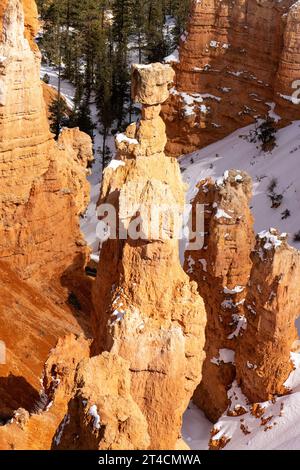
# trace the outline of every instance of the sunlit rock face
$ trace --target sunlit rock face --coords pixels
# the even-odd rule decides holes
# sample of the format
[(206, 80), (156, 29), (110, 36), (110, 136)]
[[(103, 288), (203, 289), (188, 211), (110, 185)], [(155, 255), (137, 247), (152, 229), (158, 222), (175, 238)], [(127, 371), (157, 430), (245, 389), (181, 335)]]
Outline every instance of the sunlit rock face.
[(58, 277), (72, 266), (76, 270), (85, 264), (86, 251), (79, 227), (79, 215), (85, 210), (89, 197), (89, 186), (86, 179), (86, 169), (88, 162), (92, 160), (92, 144), (90, 138), (77, 130), (64, 130), (56, 144), (50, 132), (40, 80), (40, 53), (33, 39), (38, 27), (36, 6), (34, 1), (24, 1), (24, 10), (22, 0), (1, 0), (0, 39), (0, 257), (14, 267), (23, 278), (38, 278), (42, 279)]
[(231, 414), (235, 408), (232, 396), (228, 393), (232, 386), (239, 386), (250, 404), (265, 402), (287, 393), (286, 382), (293, 368), (291, 353), (299, 351), (299, 340), (295, 324), (299, 315), (300, 303), (297, 286), (300, 278), (300, 252), (287, 244), (287, 234), (279, 234), (275, 228), (260, 233), (255, 237), (253, 227), (253, 218), (249, 206), (252, 195), (252, 180), (246, 173), (234, 170), (224, 172), (224, 176), (215, 181), (208, 179), (201, 181), (198, 185), (199, 190), (193, 201), (193, 216), (199, 204), (204, 213), (203, 247), (195, 251), (186, 251), (184, 268), (192, 280), (197, 282), (199, 292), (204, 298), (207, 314), (205, 358), (202, 373), (202, 380), (194, 395), (194, 400), (212, 422), (216, 422), (224, 413)]
[(210, 179), (203, 180), (198, 186), (199, 190), (193, 202), (194, 221), (197, 206), (201, 207), (204, 214), (203, 245), (201, 249), (194, 251), (187, 250), (185, 254), (185, 270), (192, 280), (196, 281), (200, 294), (204, 297), (208, 320), (206, 328), (206, 358), (203, 366), (202, 380), (194, 395), (194, 401), (214, 423), (228, 407), (228, 399), (227, 392), (235, 377), (235, 359), (236, 349), (246, 326), (246, 320), (244, 312), (244, 305), (252, 264), (250, 256), (255, 244), (255, 239), (253, 227), (253, 219), (249, 206), (252, 195), (252, 180), (246, 173), (234, 170), (226, 172), (223, 177), (214, 182)]
[(299, 316), (300, 300), (298, 285), (300, 276), (300, 252), (287, 244), (287, 234), (280, 235), (275, 229), (258, 234), (255, 251), (252, 256), (253, 264), (248, 292), (245, 304), (245, 309), (247, 320), (247, 329), (239, 344), (236, 357), (238, 382), (251, 403), (272, 400), (275, 396), (288, 393), (284, 385), (294, 367), (291, 361), (291, 352), (297, 352), (299, 348), (298, 334), (296, 329), (295, 322)]
[[(124, 241), (117, 230), (116, 239), (110, 239), (103, 243), (97, 279), (94, 290), (94, 305), (93, 328), (95, 339), (94, 349), (97, 354), (107, 350), (129, 361), (131, 377), (131, 394), (147, 421), (151, 449), (174, 449), (183, 445), (179, 441), (182, 417), (201, 377), (206, 316), (203, 300), (198, 293), (196, 284), (189, 281), (180, 264), (178, 242), (176, 238), (176, 227), (168, 220), (158, 219), (156, 234), (148, 231), (144, 217), (141, 222), (141, 235), (138, 240), (130, 236)], [(164, 150), (166, 140), (164, 123), (159, 116), (160, 106), (166, 99), (168, 87), (173, 78), (173, 71), (168, 66), (154, 65), (145, 68), (137, 66), (133, 68), (133, 98), (143, 103), (142, 119), (140, 123), (129, 126), (125, 134), (117, 136), (118, 159), (105, 171), (99, 205), (110, 204), (116, 209), (122, 227), (128, 228), (138, 212), (153, 207), (157, 210), (162, 207), (175, 208), (180, 221), (184, 205), (184, 187), (176, 159), (165, 157)]]
[(170, 154), (177, 155), (190, 152), (222, 138), (237, 129), (253, 122), (259, 117), (265, 118), (269, 115), (282, 125), (300, 117), (300, 103), (291, 99), (299, 86), (296, 82), (300, 80), (300, 52), (299, 27), (300, 3), (294, 0), (268, 0), (264, 1), (252, 0), (206, 0), (196, 1), (192, 2), (190, 17), (186, 33), (181, 37), (178, 62), (176, 56), (170, 58), (176, 72), (175, 86), (171, 93), (171, 97), (163, 107), (163, 116), (167, 126), (168, 143), (167, 150)]

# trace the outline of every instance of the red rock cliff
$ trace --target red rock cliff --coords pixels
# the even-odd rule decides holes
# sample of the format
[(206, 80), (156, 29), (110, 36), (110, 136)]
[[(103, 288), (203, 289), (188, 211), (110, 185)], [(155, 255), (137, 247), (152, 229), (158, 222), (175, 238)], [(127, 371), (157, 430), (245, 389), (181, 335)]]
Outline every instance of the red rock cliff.
[(27, 30), (24, 29), (24, 12), (21, 0), (1, 0), (0, 70), (0, 259), (5, 259), (24, 278), (38, 277), (44, 279), (61, 275), (65, 270), (78, 268), (84, 265), (86, 249), (79, 227), (79, 215), (85, 210), (89, 195), (89, 188), (86, 178), (86, 169), (88, 161), (92, 159), (92, 145), (89, 137), (75, 129), (63, 131), (57, 144), (50, 133), (40, 81), (40, 54), (32, 39), (37, 27), (35, 2), (24, 1), (27, 16), (26, 20)]
[(300, 104), (293, 104), (291, 96), (296, 91), (292, 87), (295, 80), (300, 80), (300, 4), (294, 0), (284, 0), (280, 2), (272, 0), (223, 0), (222, 2), (215, 0), (192, 1), (190, 18), (187, 32), (181, 39), (179, 50), (179, 61), (174, 63), (176, 74), (176, 84), (171, 97), (163, 109), (164, 118), (167, 123), (168, 138), (169, 142), (167, 149), (171, 154), (187, 153), (220, 139), (236, 129), (252, 123), (257, 116), (266, 117), (273, 108), (281, 116), (283, 125), (290, 119), (300, 118)]

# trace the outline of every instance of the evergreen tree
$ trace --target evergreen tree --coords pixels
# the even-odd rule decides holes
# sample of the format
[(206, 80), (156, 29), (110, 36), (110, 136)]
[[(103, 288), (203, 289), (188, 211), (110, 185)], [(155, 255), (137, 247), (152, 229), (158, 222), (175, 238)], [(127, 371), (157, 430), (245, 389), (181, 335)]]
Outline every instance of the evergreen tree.
[[(96, 100), (99, 119), (99, 124), (103, 137), (102, 156), (106, 155), (107, 138), (113, 127), (121, 131), (131, 118), (132, 112), (132, 105), (130, 97), (130, 65), (132, 61), (147, 62), (160, 61), (176, 47), (180, 35), (184, 30), (191, 0), (80, 0), (38, 0), (38, 5), (43, 20), (44, 32), (40, 43), (44, 58), (58, 68), (58, 98), (52, 108), (52, 128), (57, 136), (65, 120), (63, 106), (65, 105), (60, 98), (60, 89), (61, 77), (70, 80), (76, 88), (74, 107), (69, 123), (70, 126), (76, 126), (92, 135), (93, 127), (90, 111), (90, 104)], [(168, 15), (176, 20), (176, 27), (168, 27)]]
[(83, 99), (79, 105), (78, 109), (74, 109), (69, 122), (69, 127), (79, 127), (79, 129), (89, 135), (93, 140), (94, 136), (94, 132), (95, 126), (92, 120), (89, 102), (87, 99)]
[(61, 131), (62, 127), (66, 124), (67, 124), (67, 111), (68, 111), (66, 103), (64, 99), (60, 97), (56, 98), (51, 104), (49, 108), (50, 116), (50, 125), (51, 133), (52, 131), (55, 135), (56, 140), (57, 139)]
[(148, 53), (147, 56), (149, 62), (158, 62), (162, 60), (167, 54), (166, 39), (164, 36), (165, 12), (163, 6), (163, 2), (156, 0), (149, 0), (148, 14), (147, 16), (146, 33)]

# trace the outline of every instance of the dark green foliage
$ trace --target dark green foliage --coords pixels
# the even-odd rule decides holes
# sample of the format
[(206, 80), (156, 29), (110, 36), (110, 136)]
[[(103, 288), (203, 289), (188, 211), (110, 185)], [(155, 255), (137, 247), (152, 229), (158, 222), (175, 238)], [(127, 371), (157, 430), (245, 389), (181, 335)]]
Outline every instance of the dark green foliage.
[(73, 112), (70, 117), (68, 125), (70, 127), (79, 127), (79, 129), (89, 135), (93, 140), (95, 126), (91, 118), (91, 114), (90, 109), (89, 102), (87, 99), (83, 99), (79, 105), (78, 109), (75, 108)]
[(283, 220), (285, 220), (291, 216), (291, 213), (289, 209), (287, 209), (281, 213), (282, 219)]
[(266, 152), (271, 152), (276, 146), (276, 138), (277, 130), (274, 119), (267, 117), (267, 119), (257, 126), (255, 130), (251, 132), (248, 141), (255, 143), (259, 142), (263, 151)]
[(62, 98), (56, 98), (51, 104), (49, 108), (50, 116), (50, 126), (51, 130), (55, 135), (56, 139), (57, 139), (60, 133), (62, 127), (66, 126), (68, 123), (67, 106), (65, 100)]
[(44, 83), (49, 84), (50, 82), (50, 78), (48, 74), (45, 74), (43, 77), (43, 79)]
[[(99, 124), (104, 140), (102, 151), (103, 159), (106, 160), (106, 141), (112, 127), (122, 130), (131, 119), (132, 105), (130, 98), (130, 63), (134, 60), (140, 62), (160, 61), (177, 46), (180, 34), (184, 31), (191, 0), (38, 0), (38, 7), (44, 23), (44, 33), (39, 43), (45, 59), (59, 69), (59, 76), (69, 80), (76, 86), (75, 106), (69, 122), (70, 126), (78, 126), (89, 134), (93, 135), (93, 126), (88, 108), (91, 102), (96, 102), (99, 119)], [(62, 112), (57, 102), (53, 107), (53, 126), (56, 136), (61, 125)], [(167, 20), (171, 15), (176, 21), (169, 29)]]
[(261, 124), (258, 129), (258, 138), (259, 140), (262, 144), (262, 149), (265, 151), (271, 151), (275, 148), (276, 144), (276, 136), (277, 130), (275, 126), (275, 122), (273, 119), (269, 118)]
[[(271, 208), (275, 209), (279, 208), (282, 204), (283, 200), (283, 194), (277, 192), (278, 182), (279, 181), (275, 178), (272, 178), (268, 187), (268, 196), (270, 199), (272, 203)], [(286, 218), (289, 216), (287, 215), (288, 216), (284, 218)]]

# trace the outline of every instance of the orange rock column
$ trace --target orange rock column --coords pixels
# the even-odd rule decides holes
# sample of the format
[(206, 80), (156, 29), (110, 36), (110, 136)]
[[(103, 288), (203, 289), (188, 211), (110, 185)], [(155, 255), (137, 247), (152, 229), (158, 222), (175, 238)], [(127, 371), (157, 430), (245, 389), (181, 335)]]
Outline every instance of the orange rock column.
[(262, 232), (257, 238), (256, 248), (252, 255), (253, 265), (250, 284), (245, 304), (245, 309), (247, 321), (247, 329), (239, 343), (236, 356), (237, 378), (242, 390), (251, 403), (260, 402), (272, 399), (276, 395), (282, 395), (287, 391), (284, 385), (292, 369), (290, 354), (298, 345), (298, 337), (295, 324), (300, 312), (300, 297), (299, 292), (300, 270), (300, 252), (287, 245), (286, 234), (280, 235), (276, 230), (272, 229), (268, 232)]
[(249, 203), (252, 193), (252, 183), (250, 178), (247, 174), (233, 170), (228, 172), (215, 183), (211, 180), (204, 180), (199, 185), (199, 192), (193, 203), (195, 211), (196, 204), (204, 204), (205, 216), (204, 233), (204, 248), (198, 251), (186, 251), (185, 271), (197, 282), (199, 291), (204, 298), (208, 319), (206, 330), (206, 357), (203, 367), (203, 377), (194, 397), (195, 403), (204, 411), (211, 421), (216, 421), (226, 409), (228, 405), (227, 392), (235, 377), (235, 352), (238, 342), (245, 331), (246, 325), (246, 320), (244, 316), (244, 304), (251, 267), (250, 254), (254, 245), (253, 219), (249, 207)]
[(167, 99), (169, 86), (173, 79), (174, 74), (171, 68), (157, 64), (149, 66), (137, 66), (133, 68), (133, 98), (144, 105), (141, 123), (130, 125), (125, 134), (118, 135), (116, 140), (119, 158), (105, 172), (99, 204), (110, 204), (115, 207), (122, 227), (128, 228), (139, 212), (144, 216), (139, 222), (141, 235), (138, 240), (129, 236), (124, 241), (118, 232), (115, 240), (111, 239), (103, 243), (94, 294), (95, 314), (93, 318), (95, 341), (95, 353), (110, 351), (129, 361), (131, 376), (131, 394), (147, 419), (151, 449), (173, 449), (184, 444), (177, 443), (180, 435), (183, 414), (201, 378), (206, 317), (203, 300), (197, 292), (196, 283), (191, 283), (180, 265), (178, 239), (174, 225), (169, 219), (159, 218), (156, 226), (158, 233), (147, 232), (147, 217), (143, 211), (154, 208), (153, 217), (163, 208), (164, 215), (175, 210), (177, 219), (181, 221), (184, 202), (184, 186), (181, 179), (179, 166), (176, 160), (165, 156), (164, 151), (166, 140), (164, 123), (158, 115), (161, 103)]

